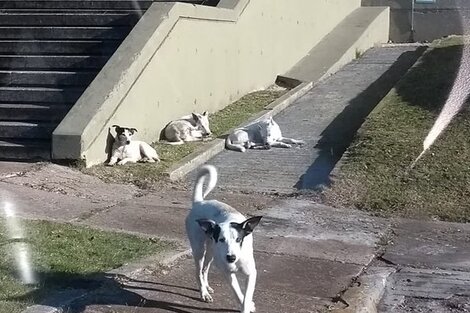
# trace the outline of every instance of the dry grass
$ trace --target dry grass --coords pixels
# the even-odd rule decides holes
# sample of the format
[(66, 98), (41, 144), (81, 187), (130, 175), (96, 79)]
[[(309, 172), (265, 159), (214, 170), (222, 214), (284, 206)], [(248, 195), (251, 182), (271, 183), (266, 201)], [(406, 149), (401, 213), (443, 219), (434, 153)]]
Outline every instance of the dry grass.
[(329, 205), (354, 207), (383, 216), (401, 216), (419, 218), (431, 218), (461, 222), (470, 222), (470, 143), (470, 112), (468, 108), (460, 113), (432, 148), (417, 164), (413, 171), (409, 169), (412, 162), (421, 152), (424, 139), (434, 123), (451, 90), (459, 66), (462, 52), (462, 40), (454, 37), (435, 44), (435, 48), (424, 56), (421, 63), (414, 67), (384, 99), (377, 108), (366, 120), (348, 151), (339, 176), (331, 188), (325, 191), (322, 196)]

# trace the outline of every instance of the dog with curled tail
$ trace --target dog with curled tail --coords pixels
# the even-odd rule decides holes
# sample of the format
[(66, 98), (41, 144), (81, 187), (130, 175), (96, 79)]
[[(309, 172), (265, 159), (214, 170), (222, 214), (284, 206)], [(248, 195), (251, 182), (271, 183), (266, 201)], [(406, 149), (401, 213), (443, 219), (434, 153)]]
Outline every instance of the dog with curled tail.
[[(202, 300), (206, 302), (213, 302), (211, 294), (215, 291), (208, 284), (208, 276), (209, 268), (212, 262), (221, 270), (229, 283), (240, 306), (240, 312), (245, 313), (255, 312), (255, 306), (253, 300), (257, 274), (253, 252), (253, 237), (252, 232), (261, 220), (261, 216), (247, 218), (230, 206), (217, 200), (204, 200), (216, 185), (217, 179), (217, 169), (209, 164), (201, 167), (197, 176), (194, 189), (191, 209), (186, 219), (186, 230), (194, 258), (198, 283)], [(241, 273), (247, 276), (247, 281), (244, 295), (242, 292), (237, 279), (236, 273)], [(207, 177), (208, 181), (206, 191), (203, 190), (203, 183)]]

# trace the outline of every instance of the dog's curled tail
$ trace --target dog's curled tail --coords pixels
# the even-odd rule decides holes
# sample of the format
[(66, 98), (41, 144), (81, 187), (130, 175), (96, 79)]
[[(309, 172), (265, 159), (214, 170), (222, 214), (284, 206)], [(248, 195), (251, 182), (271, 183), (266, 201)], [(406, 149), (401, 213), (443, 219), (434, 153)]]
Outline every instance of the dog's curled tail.
[[(202, 202), (207, 195), (213, 190), (216, 185), (217, 181), (217, 171), (215, 167), (211, 165), (203, 165), (199, 170), (197, 176), (193, 193), (193, 203), (198, 202)], [(203, 186), (206, 176), (209, 176), (209, 178), (206, 190), (203, 193)]]

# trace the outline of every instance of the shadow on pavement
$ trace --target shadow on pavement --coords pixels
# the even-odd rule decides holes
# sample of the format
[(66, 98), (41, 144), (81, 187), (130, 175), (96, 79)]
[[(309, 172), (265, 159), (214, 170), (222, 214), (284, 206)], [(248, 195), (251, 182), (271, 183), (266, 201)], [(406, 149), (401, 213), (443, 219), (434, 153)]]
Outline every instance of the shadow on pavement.
[[(71, 313), (80, 312), (87, 312), (87, 307), (106, 307), (106, 311), (113, 305), (112, 312), (128, 312), (129, 308), (133, 306), (133, 312), (139, 310), (136, 308), (148, 308), (159, 309), (158, 312), (173, 312), (180, 313), (203, 312), (237, 312), (236, 310), (224, 308), (208, 308), (204, 306), (199, 297), (199, 290), (190, 287), (149, 281), (135, 280), (122, 275), (116, 276), (103, 273), (94, 273), (87, 275), (77, 275), (60, 272), (49, 273), (45, 274), (39, 274), (40, 278), (39, 287), (23, 295), (3, 300), (38, 304), (55, 307), (63, 306), (67, 302), (71, 300), (67, 297), (75, 297), (75, 300), (63, 307), (63, 311)], [(170, 295), (174, 302), (169, 301), (149, 300), (140, 294), (147, 291), (166, 299)], [(200, 306), (187, 304), (194, 301), (201, 302)], [(91, 311), (97, 312), (95, 308)]]
[(419, 57), (426, 49), (425, 47), (418, 47), (415, 51), (411, 51), (403, 53), (386, 72), (365, 90), (350, 102), (346, 108), (334, 119), (332, 123), (325, 128), (315, 148), (319, 150), (319, 155), (314, 162), (300, 178), (293, 188), (300, 190), (317, 190), (331, 183), (330, 174), (333, 169), (353, 140), (356, 133), (363, 123), (365, 119), (376, 106), (397, 83), (416, 61)]

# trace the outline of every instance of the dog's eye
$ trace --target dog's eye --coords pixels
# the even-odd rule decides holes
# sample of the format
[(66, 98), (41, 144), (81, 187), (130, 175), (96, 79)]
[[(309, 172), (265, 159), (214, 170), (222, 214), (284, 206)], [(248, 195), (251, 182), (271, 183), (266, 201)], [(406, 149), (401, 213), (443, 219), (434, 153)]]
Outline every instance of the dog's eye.
[(243, 238), (237, 238), (236, 241), (238, 243), (240, 243), (242, 239)]
[(224, 243), (225, 242), (225, 238), (221, 238), (220, 237), (219, 242)]

